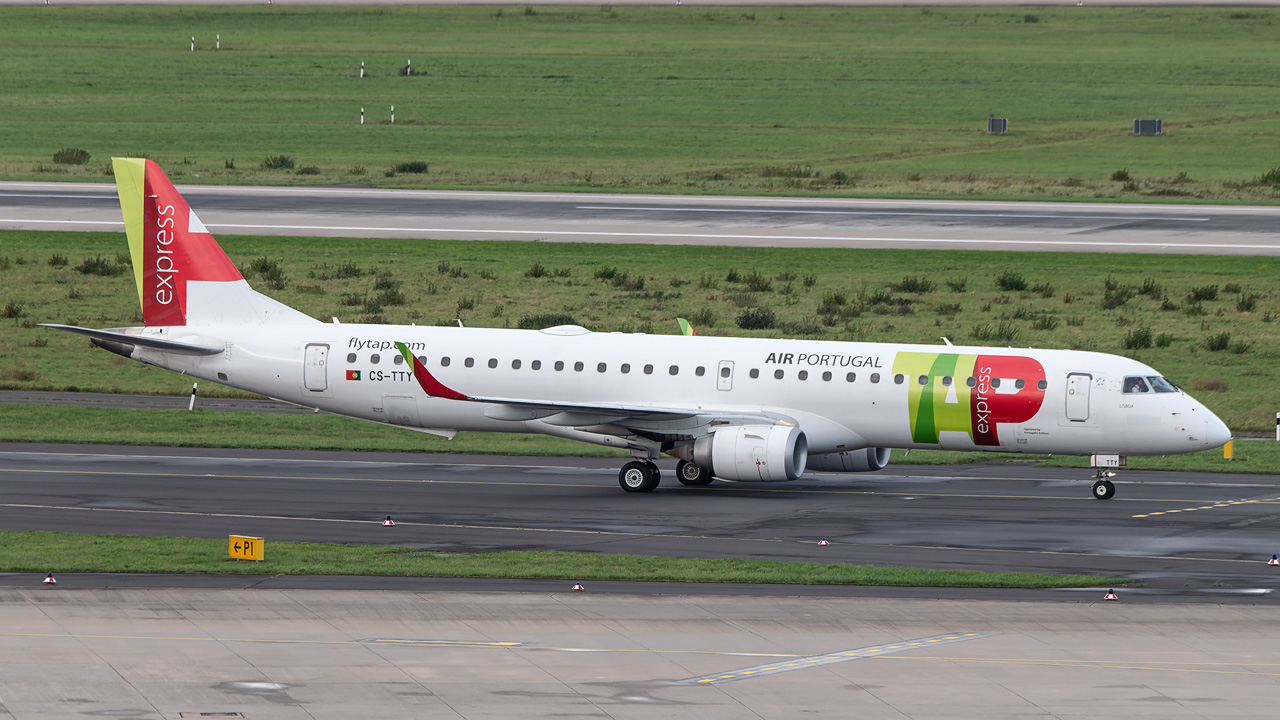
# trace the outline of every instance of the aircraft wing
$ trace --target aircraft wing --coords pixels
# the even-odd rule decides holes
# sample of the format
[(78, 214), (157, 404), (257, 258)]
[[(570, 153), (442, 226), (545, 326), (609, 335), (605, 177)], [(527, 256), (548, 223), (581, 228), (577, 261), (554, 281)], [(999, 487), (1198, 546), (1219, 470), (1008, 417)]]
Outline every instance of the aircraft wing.
[(493, 419), (515, 421), (540, 420), (548, 424), (566, 427), (613, 425), (640, 430), (668, 432), (694, 428), (708, 423), (735, 424), (768, 422), (795, 425), (796, 421), (781, 414), (765, 412), (720, 412), (671, 407), (606, 403), (565, 402), (535, 399), (468, 395), (448, 387), (435, 378), (409, 350), (404, 343), (396, 342), (396, 346), (412, 369), (413, 375), (426, 394), (432, 397), (491, 404), (484, 414)]

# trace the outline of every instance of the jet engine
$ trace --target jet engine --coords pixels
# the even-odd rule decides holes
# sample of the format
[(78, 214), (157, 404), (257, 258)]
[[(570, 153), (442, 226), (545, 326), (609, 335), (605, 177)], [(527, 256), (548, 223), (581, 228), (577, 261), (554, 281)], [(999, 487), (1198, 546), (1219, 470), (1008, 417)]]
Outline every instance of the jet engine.
[(692, 463), (710, 470), (711, 475), (722, 479), (736, 481), (775, 482), (795, 480), (801, 476), (806, 466), (808, 444), (804, 433), (798, 427), (779, 425), (744, 425), (719, 428), (697, 439), (693, 446)]
[(857, 450), (808, 456), (808, 468), (815, 471), (836, 472), (864, 472), (881, 470), (889, 464), (890, 456), (890, 448), (869, 447)]

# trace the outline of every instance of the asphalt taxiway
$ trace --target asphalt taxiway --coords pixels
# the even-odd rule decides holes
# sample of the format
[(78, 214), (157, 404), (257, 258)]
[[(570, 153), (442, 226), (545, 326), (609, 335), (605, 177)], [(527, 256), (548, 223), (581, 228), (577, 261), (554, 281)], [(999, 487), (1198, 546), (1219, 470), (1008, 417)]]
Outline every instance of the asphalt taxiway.
[[(1121, 472), (1116, 499), (1098, 502), (1089, 495), (1090, 471), (997, 463), (942, 467), (897, 465), (877, 474), (813, 475), (794, 483), (767, 485), (717, 483), (708, 487), (683, 487), (670, 478), (653, 494), (625, 494), (616, 483), (618, 460), (454, 455), (76, 446), (9, 443), (0, 446), (0, 528), (207, 537), (241, 534), (283, 540), (397, 544), (448, 552), (537, 549), (715, 558), (729, 557), (980, 570), (1095, 574), (1128, 578), (1136, 585), (1129, 592), (1156, 600), (1275, 603), (1280, 571), (1265, 562), (1279, 548), (1280, 478), (1268, 475)], [(395, 515), (394, 529), (379, 525), (385, 515)], [(939, 590), (930, 596), (964, 597)]]
[[(773, 247), (904, 248), (1215, 254), (1280, 255), (1275, 229), (1280, 207), (1088, 203), (1047, 203), (749, 197), (392, 190), (343, 187), (260, 187), (183, 185), (178, 188), (214, 234), (506, 240)], [(116, 192), (111, 184), (0, 182), (0, 229), (122, 231), (123, 227)]]

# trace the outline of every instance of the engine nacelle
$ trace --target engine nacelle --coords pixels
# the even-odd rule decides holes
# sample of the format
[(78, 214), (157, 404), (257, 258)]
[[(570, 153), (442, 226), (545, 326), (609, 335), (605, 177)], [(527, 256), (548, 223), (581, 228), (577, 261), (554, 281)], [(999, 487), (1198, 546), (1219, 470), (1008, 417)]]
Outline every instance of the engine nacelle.
[(804, 473), (807, 459), (807, 438), (798, 427), (779, 425), (744, 425), (719, 428), (695, 441), (692, 462), (701, 467), (709, 469), (713, 477), (735, 481), (776, 482), (796, 480)]
[(808, 460), (808, 468), (815, 471), (836, 472), (864, 472), (881, 470), (889, 464), (890, 456), (890, 448), (869, 447), (857, 450), (815, 455), (810, 456)]

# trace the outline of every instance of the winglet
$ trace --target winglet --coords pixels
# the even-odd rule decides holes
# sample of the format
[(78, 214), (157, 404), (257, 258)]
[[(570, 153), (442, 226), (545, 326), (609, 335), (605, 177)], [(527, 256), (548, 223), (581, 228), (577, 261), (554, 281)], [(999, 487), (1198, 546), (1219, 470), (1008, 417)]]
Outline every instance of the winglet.
[(428, 396), (459, 400), (468, 400), (467, 396), (452, 389), (440, 383), (410, 351), (404, 343), (396, 341), (395, 345), (411, 369), (413, 376)]
[(677, 318), (677, 320), (682, 332), (686, 336), (696, 336), (696, 333), (687, 319), (683, 318)]

